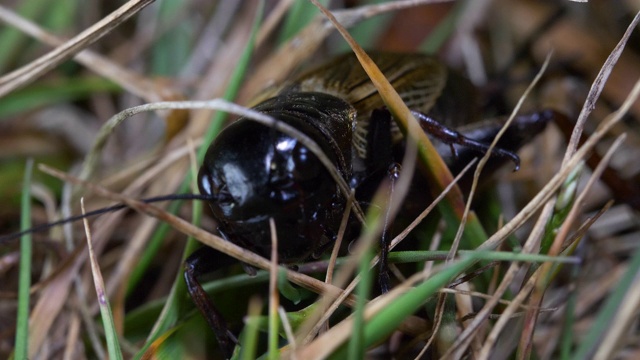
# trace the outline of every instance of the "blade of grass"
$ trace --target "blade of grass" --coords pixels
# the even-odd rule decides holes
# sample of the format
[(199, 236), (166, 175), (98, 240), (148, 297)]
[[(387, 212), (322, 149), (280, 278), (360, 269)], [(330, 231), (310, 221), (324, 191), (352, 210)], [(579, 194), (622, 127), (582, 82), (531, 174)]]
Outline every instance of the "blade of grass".
[[(173, 89), (158, 82), (152, 79), (145, 77), (139, 73), (123, 67), (103, 56), (99, 55), (95, 52), (90, 50), (85, 49), (74, 55), (74, 60), (88, 69), (101, 76), (112, 81), (133, 94), (147, 101), (159, 101), (167, 98), (172, 99), (178, 97)], [(65, 44), (66, 39), (53, 35), (37, 24), (23, 17), (0, 5), (0, 21), (14, 28), (47, 45), (58, 47)]]
[[(32, 247), (32, 238), (31, 234), (24, 234), (20, 240), (20, 264), (19, 277), (18, 300), (17, 318), (15, 344), (15, 359), (28, 359), (29, 327), (29, 314), (31, 275)], [(33, 160), (29, 159), (26, 164), (22, 189), (21, 204), (21, 230), (25, 230), (31, 228), (31, 181), (33, 166)]]
[[(566, 305), (564, 311), (564, 315), (561, 334), (561, 338), (559, 346), (560, 359), (569, 359), (574, 339), (573, 327), (575, 326), (576, 320), (576, 310), (577, 298), (578, 294), (575, 286), (570, 288)], [(571, 283), (577, 283), (582, 268), (581, 264), (576, 264), (570, 271)], [(578, 249), (580, 250), (584, 250), (584, 245)]]
[(0, 119), (6, 119), (11, 116), (40, 107), (65, 102), (71, 102), (89, 97), (96, 92), (107, 92), (114, 93), (121, 90), (121, 87), (111, 81), (96, 77), (79, 77), (68, 79), (58, 79), (54, 82), (44, 82), (32, 85), (20, 90), (15, 91), (4, 97), (0, 98)]
[(563, 160), (563, 165), (569, 161), (570, 156), (575, 153), (586, 121), (589, 115), (595, 107), (595, 102), (599, 97), (610, 74), (613, 68), (617, 62), (625, 47), (628, 40), (640, 21), (640, 10), (629, 25), (616, 46), (607, 58), (596, 78), (593, 82), (586, 101), (580, 113), (575, 126)]
[[(108, 299), (106, 295), (103, 278), (93, 249), (92, 239), (88, 221), (85, 217), (83, 221), (87, 238), (87, 243), (92, 272), (97, 299), (99, 306), (105, 334), (110, 359), (123, 360), (122, 352), (119, 345), (118, 337)], [(84, 199), (81, 197), (81, 204), (82, 214), (85, 214)]]
[(276, 229), (276, 225), (274, 219), (270, 217), (269, 222), (271, 234), (271, 250), (269, 286), (269, 305), (268, 324), (269, 328), (268, 337), (268, 358), (271, 360), (275, 360), (279, 359), (278, 343), (279, 337), (279, 319), (278, 317), (279, 299), (277, 287), (278, 277), (278, 245)]
[[(0, 49), (4, 49), (0, 54), (0, 74), (6, 72), (7, 66), (22, 46), (24, 46), (27, 38), (19, 30), (12, 28), (4, 28), (0, 33)], [(26, 18), (36, 18), (41, 11), (45, 8), (44, 6), (49, 0), (28, 0), (20, 3), (19, 8), (16, 12)]]
[(419, 49), (429, 54), (433, 54), (440, 50), (456, 29), (457, 20), (461, 14), (470, 3), (465, 2), (456, 2), (453, 9), (447, 13), (447, 15), (436, 27), (419, 47)]
[(239, 357), (244, 360), (251, 360), (256, 359), (259, 329), (259, 316), (261, 311), (262, 305), (261, 301), (256, 297), (255, 297), (250, 300), (247, 315), (245, 322), (245, 327), (241, 336), (240, 340), (243, 345), (240, 350)]
[(286, 338), (289, 343), (289, 347), (294, 350), (297, 348), (297, 344), (296, 344), (292, 326), (289, 320), (286, 311), (281, 305), (278, 309), (279, 318), (281, 322), (284, 334)]
[(194, 24), (180, 20), (187, 11), (187, 2), (171, 0), (157, 1), (155, 24), (172, 24), (170, 29), (155, 29), (164, 31), (155, 42), (151, 52), (151, 65), (153, 73), (160, 76), (175, 76), (183, 68), (190, 50), (191, 44), (191, 37), (189, 33), (194, 31)]
[(559, 191), (558, 197), (554, 206), (554, 212), (552, 216), (549, 220), (546, 226), (545, 235), (541, 241), (540, 253), (544, 254), (548, 254), (556, 235), (560, 230), (562, 225), (566, 219), (572, 207), (576, 197), (577, 188), (581, 173), (582, 175), (583, 165), (575, 169), (569, 176), (562, 185)]
[[(548, 262), (561, 263), (578, 264), (581, 260), (575, 257), (552, 256), (537, 254), (509, 252), (505, 251), (487, 251), (465, 250), (460, 250), (458, 253), (462, 255), (472, 256), (477, 259), (493, 261), (501, 261), (510, 262), (514, 261), (531, 262)], [(406, 263), (439, 260), (445, 260), (449, 251), (396, 251), (389, 254), (389, 261), (393, 263)]]
[[(283, 43), (299, 33), (314, 17), (316, 15), (314, 6), (306, 1), (294, 1), (287, 15), (281, 31), (279, 35), (279, 43)], [(326, 6), (328, 2), (327, 0), (320, 0)]]
[[(352, 27), (350, 29), (351, 34), (362, 47), (368, 49), (374, 49), (382, 34), (387, 31), (394, 15), (390, 12), (388, 13), (381, 13), (372, 17), (363, 19)], [(341, 42), (334, 48), (332, 45), (332, 52), (337, 53), (343, 53), (350, 50), (348, 44)], [(390, 3), (385, 0), (373, 0), (369, 5), (362, 5), (372, 7), (378, 5), (385, 5)], [(339, 11), (350, 11), (348, 10), (336, 10)]]
[[(353, 329), (348, 347), (348, 359), (360, 359), (364, 358), (364, 330), (365, 316), (364, 314), (367, 302), (370, 296), (373, 280), (373, 276), (370, 270), (370, 263), (374, 255), (372, 246), (367, 246), (365, 251), (360, 255), (359, 264), (359, 272), (360, 282), (358, 283), (356, 291), (357, 295), (357, 300), (353, 315)], [(375, 224), (381, 221), (382, 208), (372, 204), (367, 212), (366, 224), (370, 225)], [(379, 226), (366, 226), (365, 233), (378, 232), (374, 229)], [(373, 204), (376, 204), (376, 199)], [(371, 236), (378, 236), (372, 234)]]
[(45, 12), (46, 18), (39, 22), (46, 28), (52, 31), (62, 33), (73, 28), (74, 25), (77, 20), (78, 10), (81, 0), (66, 0), (62, 1), (56, 1), (55, 6), (51, 6), (52, 1), (47, 1), (42, 5), (46, 7), (47, 11)]

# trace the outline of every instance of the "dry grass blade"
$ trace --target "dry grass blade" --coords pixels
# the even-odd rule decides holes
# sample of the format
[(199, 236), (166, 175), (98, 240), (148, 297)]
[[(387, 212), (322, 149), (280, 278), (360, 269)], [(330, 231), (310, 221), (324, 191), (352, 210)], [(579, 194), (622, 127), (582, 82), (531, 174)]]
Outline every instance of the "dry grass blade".
[(617, 45), (611, 52), (609, 56), (606, 60), (596, 78), (593, 82), (587, 98), (578, 118), (567, 149), (563, 163), (567, 162), (570, 156), (575, 152), (586, 121), (589, 115), (593, 110), (598, 99), (605, 85), (610, 74), (623, 51), (632, 32), (637, 26), (640, 19), (640, 12), (638, 12), (633, 19)]
[[(396, 193), (392, 202), (388, 206), (388, 216), (394, 218), (401, 205), (401, 201), (408, 192), (415, 168), (415, 160), (420, 153), (422, 164), (428, 168), (427, 176), (441, 191), (454, 180), (448, 168), (431, 143), (427, 136), (421, 129), (413, 115), (396, 91), (373, 61), (355, 41), (332, 13), (322, 6), (318, 1), (311, 0), (333, 24), (350, 46), (386, 105), (400, 126), (407, 140), (405, 156), (403, 160), (403, 170), (397, 182)], [(455, 186), (447, 195), (454, 209), (459, 209), (464, 202), (460, 190)], [(370, 238), (360, 239), (357, 247), (368, 248), (374, 237), (378, 237), (381, 232), (373, 231)], [(380, 231), (383, 223), (379, 223)]]
[[(289, 345), (294, 352), (297, 346), (295, 338), (291, 324), (287, 316), (287, 314), (284, 308), (280, 306), (278, 309), (278, 313), (288, 342), (288, 347)], [(295, 356), (291, 358), (296, 360)]]
[(626, 135), (622, 133), (611, 146), (596, 169), (595, 168), (592, 175), (573, 205), (565, 221), (553, 242), (553, 244), (549, 251), (549, 255), (554, 256), (559, 255), (568, 236), (572, 225), (577, 219), (580, 210), (584, 205), (586, 198), (589, 194), (590, 190), (594, 187), (596, 182), (609, 164), (614, 153), (619, 149), (626, 137)]
[(71, 323), (63, 356), (63, 360), (71, 360), (75, 358), (74, 352), (77, 345), (78, 339), (79, 341), (80, 325), (81, 325), (79, 317), (76, 315), (72, 315), (70, 319)]
[(545, 72), (551, 58), (551, 54), (549, 54), (545, 60), (545, 62), (518, 101), (508, 119), (496, 136), (485, 155), (481, 159), (475, 171), (472, 186), (466, 204), (462, 222), (458, 229), (453, 245), (450, 251), (449, 257), (452, 258), (456, 252), (464, 229), (464, 225), (470, 211), (471, 203), (479, 182), (479, 178), (483, 168), (491, 157), (491, 152), (514, 119), (520, 110), (522, 105), (533, 89), (538, 83)]
[(263, 23), (257, 36), (256, 41), (257, 46), (260, 46), (270, 34), (271, 34), (290, 8), (293, 3), (293, 0), (284, 0), (277, 3), (274, 9)]

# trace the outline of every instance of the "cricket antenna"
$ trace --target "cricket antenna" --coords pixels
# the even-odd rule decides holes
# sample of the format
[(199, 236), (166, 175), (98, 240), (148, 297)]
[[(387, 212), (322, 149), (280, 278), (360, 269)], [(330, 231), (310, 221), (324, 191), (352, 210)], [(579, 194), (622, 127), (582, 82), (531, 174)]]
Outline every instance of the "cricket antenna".
[[(26, 230), (6, 235), (0, 236), (0, 245), (19, 238), (24, 235), (35, 233), (47, 230), (54, 227), (73, 222), (86, 218), (111, 212), (123, 209), (129, 207), (125, 204), (118, 204), (110, 206), (88, 212), (83, 215), (77, 215), (50, 223), (35, 226)], [(201, 200), (206, 201), (211, 200), (211, 195), (195, 194), (169, 194), (150, 198), (140, 199), (139, 201), (146, 203), (152, 203), (165, 201), (182, 200)]]

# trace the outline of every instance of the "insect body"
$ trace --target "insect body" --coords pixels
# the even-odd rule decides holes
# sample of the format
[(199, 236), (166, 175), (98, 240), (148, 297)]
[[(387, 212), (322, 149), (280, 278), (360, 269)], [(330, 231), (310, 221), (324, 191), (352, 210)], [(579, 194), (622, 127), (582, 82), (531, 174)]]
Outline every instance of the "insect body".
[[(326, 168), (308, 148), (295, 138), (242, 117), (226, 128), (210, 146), (198, 175), (200, 192), (211, 197), (209, 204), (218, 223), (220, 233), (226, 239), (266, 257), (270, 257), (271, 245), (269, 218), (274, 218), (277, 230), (279, 260), (284, 263), (295, 263), (320, 253), (334, 241), (346, 203), (344, 196)], [(340, 56), (271, 92), (272, 96), (254, 108), (296, 128), (314, 140), (334, 164), (342, 177), (356, 190), (356, 201), (366, 202), (379, 183), (386, 177), (389, 165), (400, 161), (404, 146), (401, 134), (393, 122), (380, 97), (353, 54)], [(440, 152), (455, 173), (472, 158), (484, 153), (502, 125), (498, 122), (479, 122), (471, 84), (430, 56), (415, 54), (372, 53), (372, 58), (417, 117), (423, 129), (440, 141)], [(224, 266), (232, 260), (205, 246), (187, 259), (185, 277), (191, 295), (214, 331), (223, 351), (229, 356), (233, 350), (235, 339), (227, 330), (223, 320), (197, 281), (200, 275)], [(518, 159), (514, 152), (540, 132), (553, 116), (552, 111), (518, 117), (492, 155), (490, 165), (493, 169), (509, 158), (518, 164)], [(428, 193), (428, 189), (421, 189), (420, 194)]]

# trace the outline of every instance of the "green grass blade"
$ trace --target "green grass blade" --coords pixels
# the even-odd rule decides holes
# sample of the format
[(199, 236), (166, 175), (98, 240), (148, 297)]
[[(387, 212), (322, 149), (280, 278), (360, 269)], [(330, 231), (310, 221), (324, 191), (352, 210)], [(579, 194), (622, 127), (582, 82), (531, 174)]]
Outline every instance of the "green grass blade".
[(425, 53), (432, 54), (437, 53), (456, 30), (457, 21), (465, 9), (470, 4), (467, 2), (456, 2), (456, 3), (453, 9), (447, 13), (447, 15), (438, 25), (418, 48)]
[[(7, 72), (9, 64), (14, 60), (23, 49), (29, 41), (29, 37), (17, 29), (4, 27), (0, 33), (0, 49), (4, 49), (0, 53), (0, 74), (3, 74)], [(34, 19), (38, 17), (46, 7), (46, 3), (50, 0), (27, 0), (21, 2), (16, 12), (25, 18), (30, 19)]]
[[(569, 359), (574, 338), (573, 330), (576, 320), (577, 291), (573, 286), (568, 295), (568, 297), (564, 312), (565, 316), (564, 316), (559, 347), (560, 357), (562, 359)], [(582, 268), (580, 265), (576, 265), (571, 268), (571, 277), (572, 283), (577, 283)]]
[[(297, 34), (317, 15), (317, 11), (314, 5), (307, 1), (294, 1), (290, 8), (279, 36), (279, 43), (283, 43)], [(325, 6), (329, 2), (326, 0), (319, 1)]]
[[(365, 321), (364, 316), (365, 309), (370, 295), (373, 278), (373, 276), (369, 266), (374, 255), (372, 247), (369, 246), (359, 260), (359, 271), (360, 281), (357, 286), (356, 292), (357, 296), (356, 304), (353, 315), (354, 319), (353, 331), (349, 342), (348, 351), (348, 355), (350, 359), (360, 359), (364, 357), (364, 325)], [(365, 242), (375, 234), (376, 229), (381, 221), (383, 221), (382, 216), (383, 214), (382, 207), (374, 205), (368, 208), (366, 222), (367, 226), (361, 240)], [(380, 194), (374, 195), (374, 204), (379, 204)]]
[(64, 33), (65, 30), (73, 29), (76, 24), (77, 24), (78, 10), (80, 4), (80, 0), (54, 0), (56, 1), (46, 0), (44, 6), (46, 6), (46, 18), (41, 23), (46, 28), (55, 33)]
[(360, 359), (364, 358), (364, 352), (365, 348), (364, 343), (364, 313), (367, 301), (370, 296), (371, 285), (373, 276), (369, 268), (370, 261), (373, 255), (369, 252), (363, 256), (360, 263), (360, 281), (356, 291), (358, 296), (354, 313), (354, 325), (352, 335), (349, 342), (348, 353), (348, 359)]
[[(276, 360), (280, 358), (279, 347), (279, 332), (280, 324), (279, 315), (277, 311), (277, 307), (271, 306), (271, 303), (269, 307), (268, 322), (268, 354), (267, 358), (271, 360)], [(276, 295), (274, 301), (278, 302), (278, 299)], [(270, 299), (274, 297), (272, 296)]]
[(181, 15), (188, 11), (187, 7), (189, 3), (179, 0), (164, 0), (158, 2), (155, 7), (158, 24), (175, 24), (169, 31), (165, 31), (157, 40), (154, 45), (152, 51), (152, 72), (157, 75), (162, 76), (173, 76), (179, 73), (180, 70), (184, 68), (192, 43), (193, 23), (186, 21), (176, 21)]
[[(370, 320), (366, 324), (364, 328), (364, 336), (363, 349), (369, 347), (381, 340), (389, 336), (400, 324), (407, 317), (415, 312), (424, 302), (468, 267), (472, 265), (477, 260), (470, 258), (455, 263), (451, 266), (434, 275), (426, 281), (395, 300), (392, 306), (386, 307)], [(332, 359), (343, 359), (348, 358), (346, 346), (344, 345), (333, 354)]]
[(90, 76), (67, 79), (57, 79), (54, 81), (37, 83), (13, 92), (1, 98), (0, 99), (0, 119), (5, 119), (11, 116), (35, 109), (41, 107), (83, 99), (93, 95), (96, 92), (108, 92), (112, 93), (120, 91), (121, 87), (110, 81), (101, 78)]
[[(89, 228), (88, 221), (85, 217), (83, 220), (85, 228), (92, 274), (98, 303), (104, 330), (109, 356), (110, 359), (122, 360), (123, 358), (122, 352), (119, 343), (118, 336), (113, 318), (113, 316), (108, 299), (103, 277), (93, 249), (91, 234)], [(84, 203), (81, 199), (81, 203), (83, 214), (85, 213), (84, 207)]]
[[(527, 254), (501, 251), (487, 251), (461, 250), (458, 254), (472, 256), (476, 259), (494, 261), (517, 261), (535, 263), (549, 262), (558, 263), (576, 263), (580, 260), (576, 257), (560, 256), (553, 256), (525, 253)], [(448, 251), (398, 251), (389, 253), (389, 261), (393, 263), (407, 263), (428, 261), (443, 260), (447, 257)]]
[(582, 171), (582, 167), (580, 166), (573, 171), (565, 181), (560, 189), (554, 208), (554, 212), (546, 227), (545, 235), (541, 241), (541, 246), (540, 253), (547, 254), (549, 251), (557, 234), (572, 208), (576, 197), (578, 184)]
[[(26, 234), (20, 238), (20, 263), (19, 278), (18, 301), (17, 319), (15, 343), (15, 359), (28, 359), (29, 312), (31, 276), (32, 246), (32, 235)], [(29, 159), (26, 164), (22, 189), (21, 204), (21, 230), (25, 230), (31, 228), (31, 193), (30, 189), (33, 166), (33, 160)]]

